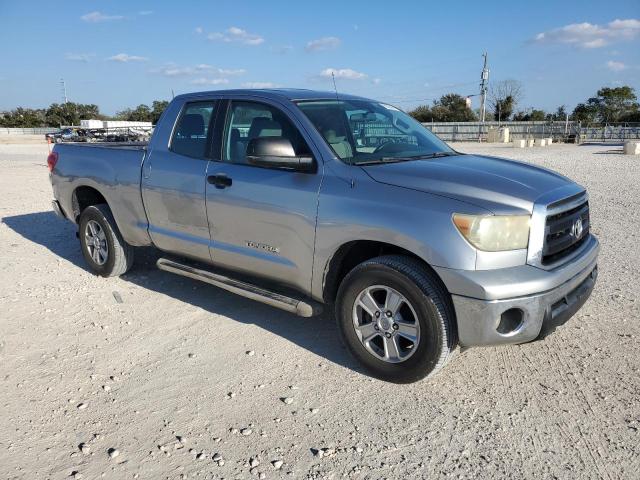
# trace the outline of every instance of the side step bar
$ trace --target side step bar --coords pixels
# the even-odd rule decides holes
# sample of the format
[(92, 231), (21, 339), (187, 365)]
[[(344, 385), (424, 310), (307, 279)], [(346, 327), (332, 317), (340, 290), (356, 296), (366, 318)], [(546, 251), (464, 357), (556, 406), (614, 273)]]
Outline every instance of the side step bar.
[(157, 262), (157, 267), (162, 270), (205, 282), (233, 293), (298, 315), (304, 317), (311, 317), (320, 314), (322, 309), (319, 303), (290, 297), (277, 293), (266, 290), (255, 285), (210, 272), (205, 270), (199, 269), (164, 258), (160, 258)]

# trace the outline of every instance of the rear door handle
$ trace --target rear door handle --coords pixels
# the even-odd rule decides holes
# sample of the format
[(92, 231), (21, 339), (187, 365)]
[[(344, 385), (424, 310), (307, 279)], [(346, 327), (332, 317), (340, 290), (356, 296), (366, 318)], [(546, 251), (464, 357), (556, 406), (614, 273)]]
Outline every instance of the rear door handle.
[(211, 175), (207, 177), (208, 182), (214, 186), (219, 189), (223, 189), (232, 186), (232, 179), (224, 174), (220, 174), (218, 175)]

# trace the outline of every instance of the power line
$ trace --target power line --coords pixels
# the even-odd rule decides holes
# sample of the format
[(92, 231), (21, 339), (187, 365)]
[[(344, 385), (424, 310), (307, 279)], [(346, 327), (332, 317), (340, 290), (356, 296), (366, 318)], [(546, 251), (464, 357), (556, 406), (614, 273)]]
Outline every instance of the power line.
[[(401, 103), (433, 100), (436, 99), (432, 97), (426, 98), (418, 98), (389, 95), (390, 96), (382, 96), (378, 98), (396, 102)], [(467, 82), (454, 84), (449, 84), (431, 87), (428, 87), (427, 90), (431, 92), (444, 90), (476, 84), (476, 80), (471, 82)]]

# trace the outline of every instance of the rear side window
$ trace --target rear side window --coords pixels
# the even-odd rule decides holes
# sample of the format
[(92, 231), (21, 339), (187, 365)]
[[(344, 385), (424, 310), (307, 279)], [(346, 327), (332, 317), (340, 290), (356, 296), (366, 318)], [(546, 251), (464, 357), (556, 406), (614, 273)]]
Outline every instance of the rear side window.
[(170, 150), (176, 153), (195, 158), (205, 158), (207, 149), (208, 137), (209, 130), (215, 107), (215, 101), (208, 101), (204, 102), (196, 102), (186, 104), (180, 116), (173, 134)]

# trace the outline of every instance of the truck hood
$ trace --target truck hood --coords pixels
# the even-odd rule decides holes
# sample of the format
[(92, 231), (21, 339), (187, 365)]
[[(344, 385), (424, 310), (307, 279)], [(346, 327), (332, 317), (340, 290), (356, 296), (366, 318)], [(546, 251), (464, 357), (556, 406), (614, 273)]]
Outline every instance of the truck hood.
[(545, 193), (573, 182), (564, 176), (543, 168), (520, 162), (492, 157), (460, 154), (455, 156), (367, 166), (363, 168), (368, 175), (378, 182), (453, 198), (482, 207), (496, 214), (511, 213), (515, 208), (532, 212), (534, 200)]

